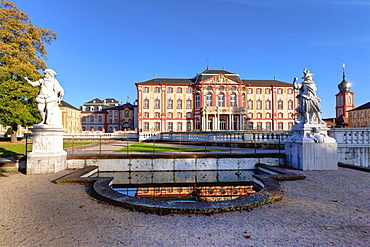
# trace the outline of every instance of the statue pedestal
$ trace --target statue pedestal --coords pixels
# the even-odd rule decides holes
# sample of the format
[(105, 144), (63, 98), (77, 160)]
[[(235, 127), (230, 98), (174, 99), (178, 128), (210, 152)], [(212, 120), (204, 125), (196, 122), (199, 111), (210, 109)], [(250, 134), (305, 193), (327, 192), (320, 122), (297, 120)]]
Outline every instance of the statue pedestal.
[(285, 142), (286, 161), (287, 165), (300, 170), (338, 170), (337, 151), (337, 144), (334, 138), (329, 137), (327, 134), (328, 129), (325, 124), (296, 124), (292, 130), (293, 134)]
[(67, 169), (67, 161), (66, 163), (67, 152), (63, 150), (63, 137), (64, 129), (59, 126), (47, 125), (35, 125), (31, 130), (33, 133), (33, 146), (32, 151), (27, 157), (26, 174), (40, 174), (55, 173), (59, 171)]

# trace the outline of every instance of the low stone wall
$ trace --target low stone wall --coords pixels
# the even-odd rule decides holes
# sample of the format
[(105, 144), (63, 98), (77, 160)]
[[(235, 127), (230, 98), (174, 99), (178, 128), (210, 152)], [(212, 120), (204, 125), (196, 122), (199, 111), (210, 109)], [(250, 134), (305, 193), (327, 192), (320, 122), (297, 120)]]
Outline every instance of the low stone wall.
[(90, 166), (98, 166), (100, 171), (169, 171), (202, 170), (233, 170), (254, 169), (256, 164), (265, 164), (271, 166), (275, 166), (284, 165), (285, 159), (285, 155), (283, 154), (271, 153), (273, 154), (245, 154), (241, 155), (213, 154), (173, 154), (151, 155), (93, 155), (89, 156), (85, 155), (69, 155), (67, 158), (67, 165), (68, 169), (78, 169)]

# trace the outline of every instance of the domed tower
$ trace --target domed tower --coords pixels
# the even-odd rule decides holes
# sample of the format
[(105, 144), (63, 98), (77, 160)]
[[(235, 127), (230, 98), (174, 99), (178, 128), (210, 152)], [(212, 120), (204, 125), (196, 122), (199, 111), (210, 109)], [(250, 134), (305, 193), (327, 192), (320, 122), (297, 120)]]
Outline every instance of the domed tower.
[(345, 68), (345, 64), (343, 64), (343, 78), (342, 82), (338, 85), (339, 92), (336, 96), (336, 121), (337, 125), (341, 125), (343, 126), (348, 125), (348, 111), (354, 108), (354, 93), (350, 92), (350, 91), (352, 84), (346, 80)]

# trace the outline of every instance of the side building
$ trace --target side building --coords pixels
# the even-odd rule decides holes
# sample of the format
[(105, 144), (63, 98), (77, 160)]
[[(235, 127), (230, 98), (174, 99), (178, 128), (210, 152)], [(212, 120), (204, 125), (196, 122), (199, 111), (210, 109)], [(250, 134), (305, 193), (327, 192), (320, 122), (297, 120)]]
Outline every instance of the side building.
[(293, 89), (291, 84), (275, 80), (242, 80), (239, 75), (223, 70), (212, 70), (208, 69), (190, 79), (178, 79), (156, 78), (140, 83), (136, 83), (138, 99), (138, 127), (140, 131), (147, 132), (186, 131), (201, 130), (206, 131), (255, 129), (262, 130), (287, 130), (292, 128), (294, 122), (297, 92)]
[(81, 122), (82, 127), (82, 131), (98, 131), (110, 133), (117, 131), (130, 130), (134, 130), (135, 114), (134, 108), (137, 107), (128, 102), (124, 104), (123, 103), (112, 98), (108, 98), (103, 100), (96, 98), (81, 106), (82, 115)]
[(364, 104), (348, 111), (349, 125), (349, 127), (370, 127), (370, 102), (368, 102)]
[(64, 101), (62, 101), (60, 105), (60, 108), (62, 112), (62, 123), (64, 130), (65, 128), (65, 133), (80, 133), (81, 131), (81, 111), (77, 108)]

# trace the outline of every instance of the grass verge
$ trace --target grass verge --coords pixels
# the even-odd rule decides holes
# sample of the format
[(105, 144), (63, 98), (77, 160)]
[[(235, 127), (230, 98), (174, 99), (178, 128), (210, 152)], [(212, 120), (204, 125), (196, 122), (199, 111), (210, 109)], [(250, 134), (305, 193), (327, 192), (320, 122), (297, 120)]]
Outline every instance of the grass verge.
[[(26, 144), (24, 143), (13, 143), (1, 142), (0, 145), (0, 157), (12, 157), (18, 155), (24, 155), (26, 152)], [(74, 145), (75, 147), (80, 146), (92, 144), (98, 142), (77, 142), (71, 143), (67, 142), (63, 144), (63, 148), (68, 148), (73, 146)], [(31, 152), (32, 148), (32, 144), (28, 144), (28, 153)]]

